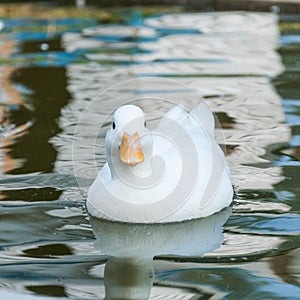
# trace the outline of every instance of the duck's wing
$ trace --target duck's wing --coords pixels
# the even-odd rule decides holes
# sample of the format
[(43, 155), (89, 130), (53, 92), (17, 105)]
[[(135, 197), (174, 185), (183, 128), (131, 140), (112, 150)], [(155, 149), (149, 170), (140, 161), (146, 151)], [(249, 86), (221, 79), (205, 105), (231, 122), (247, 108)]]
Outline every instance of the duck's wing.
[(170, 121), (174, 121), (178, 124), (192, 128), (195, 127), (200, 127), (211, 134), (211, 136), (214, 136), (215, 123), (213, 114), (208, 106), (205, 102), (202, 102), (190, 112), (186, 110), (181, 106), (177, 106), (169, 110), (164, 116), (161, 120), (156, 129), (157, 131), (162, 130), (166, 127), (170, 128)]
[[(190, 112), (186, 110), (181, 106), (177, 106), (168, 111), (160, 121), (157, 127), (153, 132), (159, 134), (175, 138), (176, 141), (184, 141), (187, 137), (187, 133), (190, 134), (202, 133), (204, 135), (208, 138), (214, 138), (214, 128), (215, 126), (214, 117), (211, 111), (207, 105), (203, 102), (202, 102)], [(172, 148), (172, 145), (165, 140), (161, 139), (157, 136), (154, 136), (154, 143), (159, 140), (160, 145), (159, 150), (154, 147), (154, 154), (159, 154), (164, 153)]]
[(181, 106), (176, 106), (167, 112), (160, 121), (158, 125), (154, 131), (153, 129), (153, 155), (163, 155), (167, 152), (169, 156), (173, 151), (174, 145), (170, 142), (171, 140), (176, 141), (182, 141), (184, 137), (184, 132), (179, 129), (183, 129), (183, 123), (189, 118), (189, 113)]
[[(231, 200), (232, 189), (227, 171), (226, 163), (224, 155), (214, 137), (214, 117), (208, 106), (202, 102), (189, 113), (183, 108), (179, 106), (172, 109), (164, 116), (157, 128), (158, 138), (154, 137), (154, 145), (155, 153), (161, 156), (166, 163), (166, 168), (172, 171), (177, 168), (182, 167), (178, 185), (183, 190), (192, 192), (184, 199), (188, 199), (185, 209), (187, 215), (196, 217), (209, 215), (228, 205)], [(178, 158), (175, 156), (179, 152)]]
[(200, 126), (206, 131), (213, 137), (214, 137), (214, 135), (215, 123), (213, 114), (207, 104), (203, 102), (202, 102), (190, 112), (189, 117), (191, 122), (196, 124), (194, 125), (196, 126)]

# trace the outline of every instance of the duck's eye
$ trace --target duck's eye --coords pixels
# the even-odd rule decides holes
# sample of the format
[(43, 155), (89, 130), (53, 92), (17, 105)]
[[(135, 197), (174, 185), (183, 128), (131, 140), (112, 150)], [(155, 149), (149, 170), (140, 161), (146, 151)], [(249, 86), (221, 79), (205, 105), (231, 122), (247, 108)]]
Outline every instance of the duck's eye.
[(144, 127), (147, 127), (146, 120), (144, 123)]
[(115, 129), (116, 125), (115, 126), (115, 122), (112, 122), (112, 129)]

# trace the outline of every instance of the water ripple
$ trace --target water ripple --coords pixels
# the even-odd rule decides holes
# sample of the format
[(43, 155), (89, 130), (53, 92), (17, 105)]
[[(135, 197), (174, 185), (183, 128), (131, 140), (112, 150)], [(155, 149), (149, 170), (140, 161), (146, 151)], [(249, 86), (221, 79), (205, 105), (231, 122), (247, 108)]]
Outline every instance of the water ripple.
[[(65, 19), (52, 20), (2, 19), (0, 25), (0, 121), (0, 201), (2, 227), (0, 233), (1, 286), (26, 292), (79, 299), (97, 299), (104, 296), (103, 271), (106, 258), (94, 248), (94, 238), (84, 205), (87, 189), (101, 167), (105, 162), (104, 139), (113, 110), (122, 103), (133, 100), (146, 111), (149, 126), (154, 128), (163, 113), (177, 102), (191, 108), (203, 97), (214, 113), (218, 127), (216, 135), (226, 154), (237, 196), (233, 206), (233, 213), (225, 227), (225, 242), (219, 249), (200, 257), (166, 256), (155, 259), (156, 276), (150, 299), (188, 299), (192, 297), (227, 299), (288, 299), (300, 294), (297, 288), (297, 269), (299, 238), (299, 135), (299, 34), (284, 33), (280, 37), (276, 15), (261, 13), (229, 12), (212, 14), (190, 13), (171, 14), (145, 18), (136, 25), (102, 25), (95, 20)], [(150, 75), (157, 79), (139, 81), (144, 75)], [(177, 79), (173, 83), (160, 77)], [(79, 123), (81, 129), (74, 134)], [(78, 146), (75, 153), (73, 143)]]

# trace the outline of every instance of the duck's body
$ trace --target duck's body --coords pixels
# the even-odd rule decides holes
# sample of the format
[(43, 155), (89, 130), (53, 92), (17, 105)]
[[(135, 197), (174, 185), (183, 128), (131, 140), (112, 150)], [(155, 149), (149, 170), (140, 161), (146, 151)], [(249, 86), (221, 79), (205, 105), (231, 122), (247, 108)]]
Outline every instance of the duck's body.
[(179, 106), (172, 109), (163, 117), (156, 129), (151, 132), (144, 126), (145, 117), (142, 111), (137, 106), (127, 105), (120, 108), (115, 112), (112, 129), (108, 133), (106, 139), (106, 146), (107, 162), (99, 173), (89, 190), (87, 202), (87, 208), (90, 214), (96, 217), (117, 221), (138, 223), (177, 222), (210, 215), (229, 205), (234, 197), (229, 172), (224, 155), (214, 138), (214, 118), (206, 104), (202, 103), (189, 113)]

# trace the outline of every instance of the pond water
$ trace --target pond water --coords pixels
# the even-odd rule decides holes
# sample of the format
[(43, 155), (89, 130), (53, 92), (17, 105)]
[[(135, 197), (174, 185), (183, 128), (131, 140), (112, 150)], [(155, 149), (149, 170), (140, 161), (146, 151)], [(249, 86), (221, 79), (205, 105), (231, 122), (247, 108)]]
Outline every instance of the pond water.
[[(91, 19), (6, 19), (0, 20), (0, 222), (0, 296), (12, 292), (16, 299), (26, 299), (30, 294), (40, 300), (42, 296), (75, 299), (104, 299), (106, 286), (108, 299), (115, 299), (112, 294), (130, 290), (130, 299), (155, 299), (300, 299), (300, 236), (299, 200), (300, 194), (300, 105), (299, 72), (300, 32), (279, 31), (277, 17), (271, 13), (229, 13), (189, 14), (185, 13), (165, 15), (142, 19), (136, 14), (124, 25), (102, 25)], [(86, 191), (105, 161), (103, 141), (113, 110), (121, 104), (129, 102), (137, 103), (146, 111), (150, 129), (166, 111), (178, 102), (191, 109), (201, 100), (200, 94), (212, 109), (218, 121), (217, 137), (226, 154), (237, 196), (231, 209), (202, 220), (165, 227), (134, 228), (90, 219), (85, 209)], [(108, 255), (123, 256), (132, 257), (121, 262), (116, 258), (108, 263), (104, 278), (104, 270)], [(299, 16), (287, 17), (282, 21), (288, 24), (300, 21)], [(147, 258), (155, 255), (154, 263)]]

